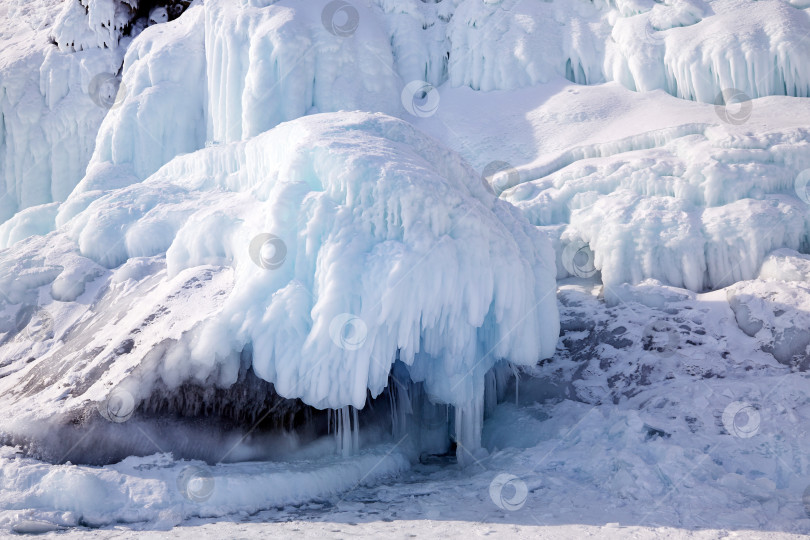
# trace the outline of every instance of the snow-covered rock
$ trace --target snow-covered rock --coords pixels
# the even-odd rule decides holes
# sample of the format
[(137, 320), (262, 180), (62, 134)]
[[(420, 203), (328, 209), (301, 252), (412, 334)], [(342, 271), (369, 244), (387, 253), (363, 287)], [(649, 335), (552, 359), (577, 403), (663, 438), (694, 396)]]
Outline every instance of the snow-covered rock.
[[(3, 353), (7, 375), (1, 382), (6, 426), (24, 410), (37, 419), (71, 416), (105, 399), (113, 387), (126, 389), (137, 403), (147, 398), (159, 381), (171, 390), (188, 381), (223, 387), (235, 384), (246, 354), (256, 375), (273, 383), (278, 394), (321, 408), (360, 407), (386, 387), (393, 362), (406, 363), (412, 381), (423, 381), (431, 399), (456, 406), (464, 415), (455, 419), (458, 436), (474, 448), (480, 432), (485, 374), (500, 360), (528, 366), (553, 353), (558, 334), (554, 256), (545, 237), (508, 204), (496, 198), (462, 159), (404, 122), (384, 115), (345, 114), (315, 115), (287, 123), (248, 141), (213, 147), (175, 158), (144, 182), (111, 191), (93, 202), (54, 234), (20, 243), (0, 254), (1, 282), (6, 293)], [(44, 384), (54, 376), (63, 383)]]

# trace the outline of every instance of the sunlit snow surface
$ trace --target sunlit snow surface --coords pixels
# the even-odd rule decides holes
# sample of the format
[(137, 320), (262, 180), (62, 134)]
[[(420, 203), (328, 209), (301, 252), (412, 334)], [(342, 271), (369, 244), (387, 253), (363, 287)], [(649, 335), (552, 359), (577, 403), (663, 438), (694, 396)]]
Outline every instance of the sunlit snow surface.
[[(108, 0), (10, 2), (0, 1), (0, 247), (0, 433), (14, 446), (0, 449), (0, 528), (22, 532), (96, 528), (100, 535), (233, 520), (327, 522), (335, 536), (395, 531), (464, 536), (441, 527), (459, 520), (481, 534), (613, 535), (613, 524), (649, 526), (639, 534), (669, 534), (663, 527), (802, 532), (810, 530), (807, 381), (810, 316), (808, 213), (810, 174), (810, 4), (799, 0), (634, 1), (424, 0), (196, 2), (180, 17), (149, 8), (130, 21), (135, 4)], [(253, 421), (231, 431), (130, 413), (140, 404), (155, 404), (194, 385), (209, 393), (192, 407), (204, 407), (234, 387), (223, 407), (249, 414), (261, 382), (271, 381), (279, 395), (339, 411), (330, 422), (353, 423), (347, 404), (360, 407), (393, 383), (388, 371), (398, 359), (428, 394), (397, 406), (408, 419), (440, 402), (453, 404), (459, 465), (446, 455), (415, 459), (408, 429), (401, 438), (361, 429), (359, 454), (339, 457), (340, 438), (250, 433)], [(502, 359), (524, 368), (518, 387), (498, 388), (508, 401), (493, 408), (493, 369)], [(103, 459), (112, 441), (138, 455), (103, 467), (69, 463)], [(271, 401), (293, 420), (304, 404)], [(165, 449), (205, 456), (208, 462), (169, 455)], [(260, 382), (240, 387), (248, 367)], [(220, 535), (253, 534), (235, 524)]]

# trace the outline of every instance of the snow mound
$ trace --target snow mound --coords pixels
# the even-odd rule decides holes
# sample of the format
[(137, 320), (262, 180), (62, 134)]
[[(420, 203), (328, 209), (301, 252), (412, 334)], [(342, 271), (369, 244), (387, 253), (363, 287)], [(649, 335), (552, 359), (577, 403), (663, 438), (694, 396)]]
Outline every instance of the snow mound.
[(791, 282), (810, 282), (810, 256), (802, 255), (795, 251), (788, 249), (780, 249), (773, 252), (766, 257), (762, 264), (758, 278), (766, 281), (770, 279)]
[(763, 351), (770, 353), (781, 363), (805, 372), (810, 366), (810, 290), (806, 282), (797, 282), (787, 283), (779, 281), (749, 281), (735, 284), (727, 290), (728, 299), (740, 329), (748, 335), (758, 340)]
[[(315, 115), (284, 124), (249, 141), (212, 147), (174, 159), (144, 182), (111, 191), (90, 204), (56, 233), (17, 244), (0, 255), (7, 333), (2, 345), (8, 375), (2, 380), (4, 411), (20, 410), (9, 402), (25, 401), (36, 418), (78, 411), (106, 398), (111, 387), (123, 387), (138, 400), (146, 399), (157, 380), (171, 388), (189, 380), (226, 387), (235, 382), (245, 356), (258, 376), (273, 383), (278, 393), (320, 408), (363, 407), (368, 393), (375, 397), (386, 387), (391, 366), (397, 359), (407, 365), (412, 381), (423, 381), (430, 397), (466, 411), (456, 424), (458, 432), (479, 434), (485, 375), (500, 359), (527, 366), (553, 353), (558, 334), (553, 253), (545, 237), (508, 204), (496, 198), (462, 159), (402, 121), (383, 115), (346, 113)], [(67, 385), (40, 383), (47, 372)], [(52, 320), (40, 337), (38, 319)]]

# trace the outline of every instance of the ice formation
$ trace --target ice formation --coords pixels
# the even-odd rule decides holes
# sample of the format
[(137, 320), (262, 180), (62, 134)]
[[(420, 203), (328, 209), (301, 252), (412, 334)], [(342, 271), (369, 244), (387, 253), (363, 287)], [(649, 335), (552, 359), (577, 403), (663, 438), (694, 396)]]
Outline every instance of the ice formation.
[[(84, 382), (56, 407), (65, 415), (105, 398), (111, 384), (131, 394), (137, 403), (149, 397), (158, 381), (170, 390), (188, 381), (227, 387), (235, 382), (245, 353), (255, 374), (273, 383), (280, 396), (300, 399), (316, 408), (364, 407), (368, 392), (375, 397), (386, 388), (394, 361), (408, 365), (409, 380), (423, 383), (431, 400), (456, 406), (455, 435), (470, 448), (478, 448), (486, 374), (500, 359), (526, 366), (553, 353), (557, 336), (553, 253), (544, 237), (508, 204), (496, 199), (464, 161), (403, 121), (378, 114), (344, 113), (311, 116), (281, 125), (248, 141), (216, 146), (175, 158), (145, 181), (101, 195), (54, 235), (13, 246), (4, 258), (8, 324), (20, 320), (20, 310), (43, 310), (58, 323), (41, 336), (28, 330), (37, 324), (24, 320), (26, 330), (3, 350), (16, 372), (3, 380), (6, 399), (30, 402), (32, 393), (41, 399), (54, 388), (35, 386), (44, 373), (56, 368), (60, 379)], [(31, 340), (43, 340), (34, 363), (27, 364)], [(91, 336), (79, 330), (89, 317), (94, 327)]]
[[(347, 8), (348, 24), (344, 34), (323, 22), (324, 1), (306, 8), (294, 2), (244, 4), (237, 10), (225, 2), (207, 2), (196, 9), (203, 12), (207, 85), (200, 77), (189, 83), (196, 70), (172, 69), (168, 60), (159, 69), (150, 85), (159, 89), (188, 77), (177, 91), (194, 97), (181, 104), (206, 116), (206, 141), (226, 142), (257, 134), (279, 123), (308, 113), (358, 109), (400, 114), (399, 91), (410, 81), (424, 80), (433, 85), (462, 85), (481, 90), (507, 90), (534, 86), (562, 77), (584, 85), (614, 80), (636, 91), (661, 89), (677, 96), (712, 103), (775, 95), (808, 96), (810, 79), (804, 65), (810, 26), (805, 7), (776, 0), (757, 2), (755, 11), (748, 9), (749, 2), (598, 3), (584, 2), (429, 2), (380, 0)], [(5, 34), (22, 43), (38, 42), (37, 48), (9, 56), (13, 65), (3, 66), (5, 136), (0, 138), (7, 198), (0, 220), (32, 205), (64, 200), (81, 177), (92, 151), (95, 132), (106, 109), (92, 106), (91, 81), (100, 74), (121, 75), (121, 53), (147, 25), (160, 27), (182, 14), (189, 2), (150, 2), (130, 0), (73, 0), (57, 5), (47, 0), (33, 0), (21, 12), (36, 28), (25, 33), (9, 26)], [(155, 147), (130, 160), (145, 160), (148, 153), (158, 153), (168, 134), (153, 133)], [(152, 48), (143, 43), (140, 55), (179, 37), (163, 36), (163, 43), (152, 33)], [(186, 21), (196, 30), (186, 37), (189, 48), (200, 35), (201, 21)], [(198, 91), (207, 87), (204, 110), (197, 108)], [(195, 136), (185, 143), (199, 147)]]
[[(407, 468), (410, 444), (427, 463), (445, 461), (453, 443), (461, 463), (483, 459), (535, 477), (530, 494), (567, 484), (635, 500), (672, 496), (701, 509), (718, 499), (746, 524), (752, 500), (769, 516), (775, 505), (794, 513), (807, 440), (804, 430), (778, 431), (806, 422), (804, 378), (808, 363), (810, 151), (809, 3), (803, 0), (548, 1), (490, 0), (240, 1), (34, 0), (0, 8), (0, 129), (0, 440), (61, 465), (52, 466), (4, 450), (0, 455), (0, 499), (14, 516), (0, 512), (0, 527), (36, 509), (39, 521), (15, 521), (18, 531), (146, 520), (165, 527), (191, 516), (214, 516), (324, 498)], [(752, 448), (722, 444), (740, 433), (734, 417), (746, 399), (776, 420), (760, 428), (768, 440)], [(530, 408), (495, 407), (517, 365), (533, 376), (511, 399)], [(166, 456), (154, 439), (185, 457), (212, 462), (289, 459), (296, 465), (185, 462)], [(672, 490), (705, 459), (703, 490)], [(223, 430), (207, 437), (176, 416), (185, 416)], [(561, 445), (568, 459), (544, 462)], [(205, 493), (188, 493), (193, 472)], [(562, 506), (580, 512), (573, 490)], [(252, 426), (284, 431), (251, 435)], [(75, 459), (104, 467), (64, 465)]]
[[(41, 150), (51, 164), (33, 179), (17, 173), (31, 156), (13, 148), (33, 144), (33, 134), (6, 112), (6, 177), (15, 180), (0, 237), (7, 251), (7, 278), (25, 268), (26, 280), (16, 279), (7, 296), (16, 314), (47, 307), (47, 297), (66, 304), (58, 312), (82, 313), (72, 302), (107, 297), (106, 282), (129, 291), (132, 300), (156, 286), (168, 299), (198, 279), (205, 309), (139, 342), (120, 329), (100, 339), (101, 361), (130, 366), (115, 376), (146, 362), (127, 382), (138, 400), (147, 400), (155, 384), (174, 388), (190, 379), (227, 386), (235, 382), (246, 354), (256, 375), (273, 382), (279, 393), (321, 408), (359, 407), (387, 386), (390, 366), (399, 359), (432, 400), (457, 406), (451, 423), (466, 434), (480, 433), (485, 375), (500, 359), (526, 365), (551, 354), (555, 337), (552, 274), (600, 278), (610, 299), (620, 298), (619, 285), (652, 279), (700, 292), (754, 277), (770, 250), (807, 248), (806, 202), (796, 190), (796, 179), (809, 165), (803, 112), (769, 134), (752, 136), (725, 104), (684, 107), (670, 118), (650, 120), (649, 112), (667, 99), (659, 93), (631, 93), (607, 82), (598, 91), (613, 93), (615, 111), (594, 103), (560, 78), (589, 86), (614, 79), (635, 90), (657, 89), (704, 102), (716, 90), (734, 83), (750, 94), (805, 94), (800, 69), (780, 87), (742, 83), (741, 74), (716, 71), (720, 79), (699, 87), (686, 74), (664, 75), (678, 34), (709, 51), (718, 44), (685, 35), (711, 28), (705, 7), (687, 2), (664, 6), (501, 2), (391, 3), (344, 7), (340, 14), (285, 2), (240, 6), (214, 1), (187, 7), (127, 4), (107, 0), (65, 2), (51, 32), (59, 49), (49, 49), (39, 78), (57, 84), (57, 66), (78, 64), (74, 109), (51, 96), (50, 85), (20, 93), (50, 102), (45, 114), (64, 109), (75, 123), (90, 104), (104, 119), (94, 140), (65, 167), (57, 150)], [(524, 225), (510, 205), (497, 201), (460, 159), (391, 117), (335, 116), (282, 124), (314, 113), (358, 108), (398, 115), (445, 141), (482, 170), (493, 188), (541, 229)], [(762, 51), (762, 43), (782, 43), (776, 63), (792, 65), (802, 18), (762, 31), (775, 41), (745, 41), (725, 49)], [(483, 91), (527, 88), (518, 107), (539, 100), (529, 116), (540, 160), (525, 151), (504, 93)], [(457, 137), (456, 126), (475, 100), (504, 116), (490, 118), (488, 128), (507, 137), (494, 154), (495, 136)], [(587, 110), (593, 126), (602, 120), (605, 135), (565, 146), (540, 131), (540, 125), (577, 125)], [(443, 105), (421, 118), (401, 100), (410, 83), (442, 85)], [(380, 143), (395, 159), (382, 165), (380, 156), (361, 163), (336, 147), (364, 149)], [(414, 187), (370, 182), (387, 167)], [(57, 363), (85, 354), (85, 345), (50, 352)], [(263, 273), (252, 261), (266, 261), (283, 252), (283, 266)], [(424, 224), (425, 205), (440, 198), (452, 205), (435, 207), (436, 218)], [(764, 101), (756, 105), (751, 123), (781, 103)], [(361, 348), (344, 344), (343, 330), (363, 336)], [(737, 8), (717, 5), (717, 17), (729, 19)], [(340, 412), (338, 426), (353, 426), (352, 413)], [(33, 254), (55, 250), (63, 254), (47, 262)], [(42, 116), (28, 115), (27, 125), (42, 129)], [(618, 122), (629, 109), (643, 122)], [(18, 242), (56, 230), (53, 239)], [(509, 172), (487, 177), (493, 162)], [(315, 135), (332, 141), (318, 153)], [(543, 102), (546, 91), (570, 97)], [(557, 254), (553, 256), (540, 232), (548, 233)], [(440, 240), (441, 231), (452, 231), (453, 245)], [(65, 136), (64, 130), (44, 129), (47, 137)], [(455, 236), (469, 226), (478, 238)], [(477, 89), (475, 98), (450, 86)], [(349, 372), (336, 386), (322, 382)], [(378, 197), (400, 201), (389, 209)], [(34, 290), (49, 285), (44, 300)], [(441, 276), (455, 275), (451, 287)]]

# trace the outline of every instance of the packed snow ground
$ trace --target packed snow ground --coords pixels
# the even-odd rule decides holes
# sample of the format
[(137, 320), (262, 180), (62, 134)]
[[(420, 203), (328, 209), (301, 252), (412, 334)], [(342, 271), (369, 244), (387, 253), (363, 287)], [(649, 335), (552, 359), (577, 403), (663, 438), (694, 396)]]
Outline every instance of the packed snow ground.
[[(328, 7), (326, 3), (197, 1), (179, 17), (151, 11), (132, 23), (128, 6), (115, 1), (0, 3), (9, 17), (0, 24), (0, 166), (5, 192), (0, 211), (2, 338), (0, 345), (0, 429), (9, 445), (0, 451), (0, 527), (7, 531), (113, 536), (171, 529), (172, 535), (433, 535), (766, 536), (810, 532), (808, 354), (810, 247), (810, 72), (808, 4), (799, 0), (654, 2), (382, 1)], [(247, 366), (285, 396), (333, 409), (339, 438), (216, 432), (208, 423), (159, 423), (139, 411), (194, 382), (211, 390), (197, 407), (215, 407), (221, 389), (242, 380)], [(429, 419), (428, 429), (454, 424), (459, 464), (447, 455), (414, 457), (413, 430), (399, 437), (361, 428), (349, 409), (391, 385), (387, 369), (399, 361), (436, 402), (456, 405), (455, 418)], [(492, 371), (504, 359), (525, 369), (493, 408)], [(76, 464), (114, 440), (130, 444), (132, 456), (103, 466)], [(248, 410), (258, 384), (220, 406)], [(406, 418), (439, 407), (411, 397)], [(205, 447), (207, 461), (181, 457)], [(301, 405), (286, 403), (292, 426)]]

